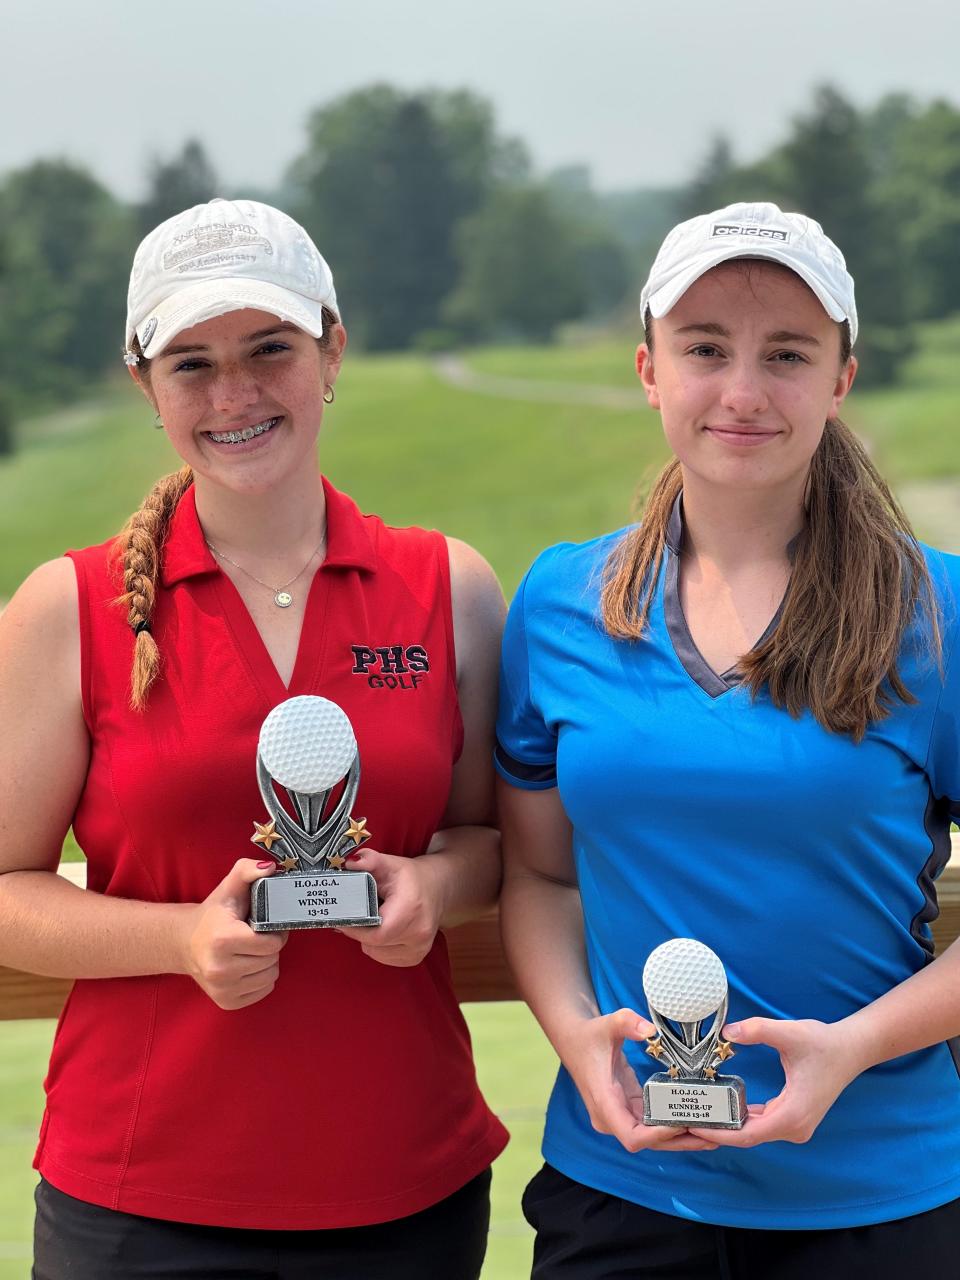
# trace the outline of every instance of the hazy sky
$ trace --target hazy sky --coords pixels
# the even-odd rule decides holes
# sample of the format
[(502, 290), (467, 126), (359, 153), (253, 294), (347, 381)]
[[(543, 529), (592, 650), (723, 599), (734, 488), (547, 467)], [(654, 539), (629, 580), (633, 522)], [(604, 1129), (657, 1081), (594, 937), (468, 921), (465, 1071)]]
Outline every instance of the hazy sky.
[(168, 155), (193, 134), (201, 139), (226, 183), (270, 187), (304, 144), (303, 124), (311, 108), (356, 87), (383, 80), (405, 87), (470, 87), (494, 102), (501, 131), (524, 139), (539, 170), (585, 161), (602, 189), (671, 184), (688, 177), (716, 131), (728, 132), (740, 159), (751, 159), (781, 137), (789, 118), (807, 107), (814, 84), (830, 79), (862, 106), (895, 89), (960, 101), (960, 6), (950, 0), (658, 0), (492, 0), (469, 4), (455, 0), (166, 0), (0, 0), (0, 173), (41, 156), (64, 156), (83, 163), (120, 196), (140, 195), (150, 153)]

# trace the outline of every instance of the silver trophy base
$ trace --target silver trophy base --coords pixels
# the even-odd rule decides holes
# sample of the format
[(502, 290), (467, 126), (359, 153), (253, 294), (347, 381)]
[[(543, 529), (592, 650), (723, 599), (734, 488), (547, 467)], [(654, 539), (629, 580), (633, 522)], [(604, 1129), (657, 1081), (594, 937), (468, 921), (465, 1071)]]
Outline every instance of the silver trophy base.
[(251, 886), (251, 909), (248, 923), (256, 932), (347, 926), (374, 926), (380, 923), (377, 888), (373, 875), (366, 871), (326, 872), (280, 874), (256, 879)]
[(643, 1089), (645, 1125), (657, 1126), (741, 1129), (748, 1118), (744, 1081), (738, 1076), (718, 1076), (713, 1079), (687, 1080), (672, 1078), (662, 1071), (649, 1077)]

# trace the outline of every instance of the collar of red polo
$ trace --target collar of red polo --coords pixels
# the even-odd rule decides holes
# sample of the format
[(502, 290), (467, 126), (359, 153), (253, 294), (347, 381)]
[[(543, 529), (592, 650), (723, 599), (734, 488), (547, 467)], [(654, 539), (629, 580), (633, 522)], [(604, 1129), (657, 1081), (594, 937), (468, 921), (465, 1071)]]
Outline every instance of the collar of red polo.
[[(376, 553), (365, 517), (350, 498), (337, 490), (323, 477), (327, 525), (327, 554), (320, 569), (353, 568), (370, 572), (376, 569)], [(189, 578), (217, 571), (220, 567), (208, 547), (197, 515), (194, 488), (192, 484), (183, 495), (172, 518), (162, 555), (161, 581), (166, 588)]]

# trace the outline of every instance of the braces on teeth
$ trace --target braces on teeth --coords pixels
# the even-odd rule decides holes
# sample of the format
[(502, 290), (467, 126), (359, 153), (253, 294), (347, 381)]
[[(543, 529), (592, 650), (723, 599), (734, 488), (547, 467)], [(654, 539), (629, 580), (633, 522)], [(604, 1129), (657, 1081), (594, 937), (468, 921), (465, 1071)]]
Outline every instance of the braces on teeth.
[(275, 417), (253, 427), (249, 427), (240, 432), (233, 431), (221, 434), (209, 433), (212, 440), (219, 443), (237, 443), (249, 440), (273, 428), (277, 421)]

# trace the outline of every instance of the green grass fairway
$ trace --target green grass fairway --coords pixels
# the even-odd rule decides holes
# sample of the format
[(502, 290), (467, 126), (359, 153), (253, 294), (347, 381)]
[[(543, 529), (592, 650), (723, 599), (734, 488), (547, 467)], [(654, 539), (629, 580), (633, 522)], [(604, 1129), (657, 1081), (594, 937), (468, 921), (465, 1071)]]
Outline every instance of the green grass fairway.
[[(320, 452), (325, 472), (363, 506), (393, 522), (436, 526), (476, 545), (492, 562), (509, 596), (535, 553), (555, 541), (585, 539), (627, 522), (637, 487), (667, 455), (655, 414), (498, 398), (459, 391), (441, 382), (428, 360), (418, 357), (348, 358), (324, 427)], [(152, 430), (152, 414), (132, 386), (119, 377), (89, 403), (20, 425), (20, 451), (0, 464), (0, 599), (9, 596), (33, 565), (66, 549), (106, 538), (119, 527), (156, 476), (177, 465), (162, 432)], [(495, 1169), (493, 1225), (484, 1280), (519, 1280), (529, 1272), (530, 1239), (518, 1207), (523, 1184), (537, 1167), (543, 1110), (554, 1072), (554, 1056), (524, 1007), (515, 1004), (468, 1006), (481, 1085), (514, 1137)], [(900, 387), (884, 392), (853, 392), (846, 417), (873, 445), (880, 465), (895, 483), (911, 482), (921, 495), (914, 515), (923, 534), (923, 484), (960, 477), (954, 421), (960, 408), (960, 319), (926, 328)], [(29, 1273), (32, 1173), (29, 1169), (41, 1107), (41, 1082), (54, 1024), (50, 1022), (0, 1023), (0, 1280), (25, 1280)], [(467, 363), (478, 373), (551, 382), (634, 388), (633, 351), (637, 334), (551, 348), (504, 347), (470, 354)], [(81, 856), (69, 840), (65, 856)]]
[(556, 1071), (556, 1056), (526, 1007), (518, 1003), (470, 1004), (464, 1008), (472, 1034), (480, 1084), (487, 1099), (511, 1133), (511, 1143), (494, 1166), (491, 1233), (482, 1280), (519, 1280), (529, 1274), (532, 1237), (519, 1209), (523, 1188), (542, 1163), (540, 1151), (545, 1106)]
[(882, 391), (852, 392), (848, 417), (852, 425), (874, 444), (878, 465), (895, 484), (919, 480), (936, 480), (960, 475), (960, 443), (957, 432), (960, 403), (960, 314), (947, 321), (920, 327), (918, 351), (907, 364), (897, 387)]
[[(487, 555), (509, 593), (536, 553), (551, 542), (588, 537), (626, 522), (635, 488), (652, 464), (666, 456), (658, 423), (653, 413), (597, 411), (466, 394), (441, 383), (426, 360), (409, 357), (347, 360), (334, 407), (327, 411), (320, 448), (323, 470), (363, 506), (398, 524), (420, 523), (466, 539)], [(60, 427), (53, 418), (21, 425), (19, 453), (0, 465), (0, 597), (8, 596), (36, 562), (108, 536), (119, 527), (155, 478), (177, 464), (162, 432), (152, 430), (152, 415), (133, 387), (120, 382), (109, 387), (94, 407), (65, 414)]]
[(635, 335), (628, 332), (588, 342), (546, 347), (519, 346), (487, 348), (471, 353), (468, 358), (469, 367), (478, 372), (502, 377), (521, 378), (557, 383), (597, 384), (636, 391), (639, 386), (634, 364), (635, 347), (643, 339), (639, 326)]
[(30, 1168), (42, 1106), (41, 1085), (54, 1027), (53, 1021), (38, 1020), (21, 1022), (0, 1023), (0, 1181), (0, 1280), (26, 1280), (30, 1271), (33, 1205), (32, 1194), (35, 1177)]

